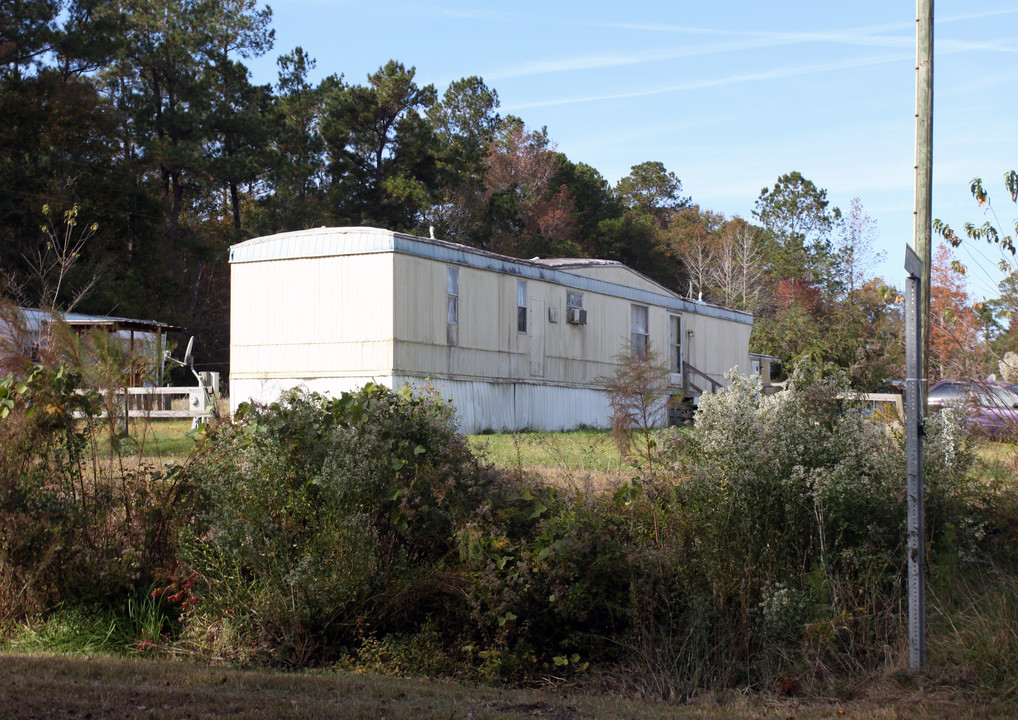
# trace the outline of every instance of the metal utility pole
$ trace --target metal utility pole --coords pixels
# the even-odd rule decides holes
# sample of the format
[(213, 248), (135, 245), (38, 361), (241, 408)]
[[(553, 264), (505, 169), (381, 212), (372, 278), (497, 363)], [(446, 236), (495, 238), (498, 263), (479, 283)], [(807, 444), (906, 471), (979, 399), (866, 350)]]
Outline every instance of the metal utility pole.
[[(933, 135), (933, 33), (934, 0), (917, 0), (916, 69), (916, 118), (914, 247), (922, 266), (920, 299), (922, 314), (922, 329), (930, 328), (930, 304), (932, 241), (932, 157)], [(928, 377), (929, 357), (929, 332), (924, 332), (921, 348), (922, 378)], [(924, 405), (927, 391), (924, 385), (921, 390)]]
[(906, 355), (905, 412), (907, 467), (907, 525), (908, 603), (910, 651), (910, 668), (916, 669), (924, 668), (926, 661), (924, 550), (924, 497), (922, 460), (924, 401), (922, 393), (923, 381), (921, 358), (923, 331), (919, 302), (923, 289), (921, 278), (923, 268), (920, 258), (907, 245), (905, 263), (907, 273), (905, 318), (906, 326)]

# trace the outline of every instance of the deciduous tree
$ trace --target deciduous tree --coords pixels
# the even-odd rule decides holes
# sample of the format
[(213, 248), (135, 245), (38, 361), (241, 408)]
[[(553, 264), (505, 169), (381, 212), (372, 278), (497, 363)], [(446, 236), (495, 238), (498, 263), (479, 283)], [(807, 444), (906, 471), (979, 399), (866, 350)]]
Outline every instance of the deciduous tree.
[(772, 288), (771, 311), (755, 320), (751, 342), (751, 351), (765, 353), (779, 357), (784, 362), (795, 362), (808, 355), (818, 360), (828, 360), (830, 353), (824, 330), (825, 308), (822, 295), (817, 287), (809, 283), (788, 279), (778, 281)]
[(725, 222), (723, 215), (702, 209), (697, 205), (690, 205), (672, 213), (666, 228), (662, 232), (662, 242), (665, 254), (677, 261), (672, 267), (672, 282), (679, 291), (695, 299), (713, 299), (712, 284), (719, 240), (718, 232)]
[[(963, 227), (964, 236), (974, 240), (983, 240), (991, 244), (996, 244), (1013, 258), (1016, 254), (1015, 239), (1018, 235), (1018, 219), (1013, 221), (1013, 226), (1006, 225), (1000, 221), (992, 204), (990, 194), (985, 188), (981, 178), (974, 178), (970, 185), (970, 190), (977, 203), (982, 207), (987, 218), (981, 226), (967, 221)], [(954, 247), (958, 247), (964, 239), (949, 226), (937, 218), (933, 224), (935, 230)], [(1013, 203), (1018, 204), (1018, 171), (1010, 170), (1004, 174), (1004, 185)], [(1005, 257), (1004, 263), (1008, 264)]]
[(715, 259), (711, 269), (711, 283), (717, 294), (718, 301), (723, 305), (748, 311), (755, 312), (759, 306), (766, 274), (760, 229), (738, 217), (734, 217), (721, 228), (715, 252)]
[(978, 318), (972, 307), (966, 288), (964, 266), (955, 261), (949, 248), (941, 243), (934, 254), (932, 268), (930, 350), (931, 354), (930, 365), (931, 380), (954, 377), (980, 377), (984, 358), (979, 335)]
[(486, 191), (490, 206), (498, 221), (491, 242), (492, 249), (514, 256), (540, 255), (548, 256), (580, 254), (575, 242), (575, 221), (571, 195), (565, 186), (554, 187), (552, 181), (559, 169), (559, 159), (545, 129), (530, 132), (522, 123), (511, 118), (491, 148), (486, 160)]
[[(986, 218), (980, 226), (970, 221), (964, 224), (962, 234), (958, 234), (951, 226), (938, 219), (933, 220), (933, 229), (954, 247), (958, 247), (967, 238), (973, 241), (984, 241), (999, 248), (1000, 256), (998, 267), (1006, 275), (999, 285), (1000, 297), (981, 304), (980, 309), (984, 324), (990, 331), (991, 351), (995, 353), (998, 361), (1004, 353), (1018, 349), (1018, 290), (1018, 266), (1015, 262), (1015, 240), (1018, 236), (1018, 219), (1005, 223), (1001, 221), (981, 178), (974, 178), (970, 184), (970, 191)], [(1004, 173), (1003, 184), (1013, 204), (1018, 204), (1018, 171), (1010, 170)], [(998, 333), (997, 324), (1003, 324), (1006, 329)]]
[(841, 219), (835, 241), (835, 246), (837, 253), (837, 267), (844, 290), (850, 295), (865, 284), (869, 279), (869, 274), (874, 266), (881, 262), (886, 253), (874, 251), (873, 244), (878, 236), (877, 224), (865, 211), (860, 199), (856, 197), (851, 200), (849, 209)]

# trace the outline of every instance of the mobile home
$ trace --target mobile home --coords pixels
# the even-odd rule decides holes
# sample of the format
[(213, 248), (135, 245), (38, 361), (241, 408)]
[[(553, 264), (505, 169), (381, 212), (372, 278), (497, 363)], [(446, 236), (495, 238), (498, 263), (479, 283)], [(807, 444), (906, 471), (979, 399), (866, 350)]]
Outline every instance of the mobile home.
[(292, 386), (335, 395), (373, 381), (393, 387), (430, 384), (455, 403), (461, 431), (574, 428), (579, 425), (609, 426), (611, 411), (602, 380), (613, 373), (619, 353), (649, 345), (667, 361), (676, 395), (689, 387), (692, 373), (701, 378), (699, 385), (724, 382), (724, 374), (735, 367), (750, 372), (748, 344), (753, 318), (745, 313), (686, 299), (618, 262), (587, 259), (516, 259), (445, 241), (365, 227), (311, 229), (252, 239), (231, 247), (231, 411), (244, 401), (271, 402)]

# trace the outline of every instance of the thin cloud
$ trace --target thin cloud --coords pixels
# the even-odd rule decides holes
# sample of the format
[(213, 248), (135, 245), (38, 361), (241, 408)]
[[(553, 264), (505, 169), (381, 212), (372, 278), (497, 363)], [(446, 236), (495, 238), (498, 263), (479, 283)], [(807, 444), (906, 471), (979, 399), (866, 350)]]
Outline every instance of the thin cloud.
[[(757, 37), (751, 40), (744, 40), (633, 54), (619, 54), (589, 55), (551, 60), (533, 61), (514, 68), (488, 73), (487, 77), (493, 80), (565, 72), (602, 69), (659, 62), (684, 58), (810, 43), (830, 43), (866, 47), (877, 47), (893, 49), (912, 49), (915, 42), (913, 38), (845, 33), (776, 33)], [(939, 39), (936, 48), (938, 54), (952, 54), (964, 52), (987, 51), (1011, 54), (1018, 53), (1018, 45), (1012, 42), (992, 42)]]
[(935, 52), (939, 54), (942, 53), (954, 53), (974, 51), (986, 51), (1008, 53), (1014, 53), (1018, 52), (1018, 46), (1014, 41), (996, 42), (966, 41), (948, 39), (935, 41)]
[[(604, 69), (665, 61), (675, 59), (811, 43), (822, 43), (896, 49), (914, 48), (913, 23), (890, 23), (837, 31), (775, 32), (747, 31), (654, 23), (626, 23), (578, 22), (572, 19), (537, 18), (513, 12), (440, 10), (451, 17), (487, 21), (523, 21), (541, 24), (556, 23), (581, 26), (732, 38), (726, 41), (673, 49), (636, 53), (614, 53), (579, 56), (528, 62), (518, 66), (486, 73), (487, 78), (494, 80), (565, 72)], [(1018, 52), (1014, 43), (1006, 41), (965, 41), (938, 37), (936, 51), (946, 53), (974, 51), (988, 51), (1012, 54)], [(954, 16), (937, 20), (937, 25), (1017, 13), (1018, 9), (1006, 9)]]
[(904, 55), (866, 57), (834, 63), (812, 65), (793, 68), (782, 68), (764, 72), (743, 74), (644, 90), (516, 104), (506, 108), (508, 110), (517, 110), (642, 97), (710, 88), (728, 85), (789, 77), (907, 61), (912, 56)]
[(1018, 13), (1018, 8), (1003, 8), (1001, 9), (983, 11), (951, 16), (944, 18), (935, 18), (935, 25), (945, 23), (957, 22), (998, 16)]
[(635, 54), (614, 54), (588, 55), (555, 60), (537, 61), (526, 63), (518, 67), (486, 74), (490, 79), (499, 79), (569, 71), (599, 69), (658, 62), (683, 58), (769, 47), (779, 44), (770, 39), (757, 39), (750, 41), (735, 41), (731, 42), (654, 51)]
[[(800, 36), (806, 37), (818, 33), (778, 33), (753, 30), (740, 30), (708, 28), (654, 23), (592, 23), (592, 24), (612, 29), (626, 29), (672, 33), (738, 36), (779, 36), (793, 38)], [(911, 33), (914, 27), (913, 23), (889, 23), (886, 24), (856, 28), (836, 33), (827, 32), (820, 34), (829, 35), (844, 35), (877, 34), (889, 32), (907, 32)]]
[(755, 38), (632, 54), (613, 54), (587, 55), (560, 59), (529, 62), (517, 67), (485, 74), (492, 80), (571, 71), (601, 69), (658, 62), (693, 57), (816, 42), (838, 42), (846, 44), (902, 49), (912, 47), (913, 39), (881, 36), (851, 36), (843, 34), (825, 34), (817, 33), (799, 34), (777, 33), (765, 34), (759, 32)]

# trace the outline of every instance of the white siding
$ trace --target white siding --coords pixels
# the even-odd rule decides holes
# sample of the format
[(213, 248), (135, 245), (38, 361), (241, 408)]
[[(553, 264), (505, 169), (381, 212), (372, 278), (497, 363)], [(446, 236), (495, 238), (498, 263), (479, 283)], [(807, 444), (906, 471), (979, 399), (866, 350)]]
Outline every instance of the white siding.
[[(744, 324), (687, 313), (682, 315), (683, 329), (683, 350), (686, 362), (724, 385), (724, 375), (735, 368), (743, 375), (751, 372), (748, 349), (751, 326)], [(667, 342), (667, 324), (661, 329), (662, 342)], [(694, 383), (702, 387), (703, 383), (694, 380)], [(688, 335), (692, 330), (692, 338)]]
[(611, 424), (611, 410), (606, 393), (597, 389), (564, 387), (524, 383), (502, 383), (425, 379), (398, 375), (394, 380), (400, 384), (429, 385), (437, 389), (442, 397), (451, 400), (457, 410), (457, 424), (462, 433), (476, 433), (488, 430), (505, 431), (529, 429), (547, 431), (568, 430), (583, 425), (606, 428)]
[[(587, 325), (567, 323), (566, 287), (550, 282), (527, 280), (527, 293), (531, 308), (527, 334), (516, 331), (516, 276), (469, 267), (459, 267), (459, 322), (457, 346), (453, 347), (446, 342), (446, 263), (397, 253), (394, 286), (401, 289), (395, 300), (395, 323), (394, 372), (449, 379), (504, 381), (542, 379), (546, 382), (600, 388), (600, 379), (613, 372), (615, 357), (626, 349), (630, 331), (630, 300), (592, 292), (583, 292), (583, 306), (587, 313)], [(667, 311), (652, 306), (652, 324), (659, 311), (661, 328), (652, 329), (652, 343), (663, 350), (667, 342)], [(531, 362), (532, 345), (543, 333), (543, 375), (537, 375)], [(543, 301), (544, 309), (533, 312)]]
[(297, 387), (335, 397), (343, 392), (355, 390), (368, 382), (375, 382), (395, 389), (407, 384), (417, 387), (434, 387), (441, 396), (455, 404), (458, 430), (464, 433), (476, 433), (487, 430), (507, 431), (528, 429), (550, 431), (573, 429), (581, 425), (608, 428), (611, 421), (611, 409), (605, 392), (593, 389), (543, 386), (526, 383), (494, 383), (479, 381), (439, 380), (408, 376), (375, 376), (367, 377), (231, 379), (231, 413), (236, 411), (240, 402), (273, 403), (285, 392)]
[(392, 285), (392, 254), (365, 255), (233, 264), (232, 272), (231, 337), (231, 376), (252, 378), (314, 377), (349, 375), (389, 374), (392, 361), (393, 290)]

